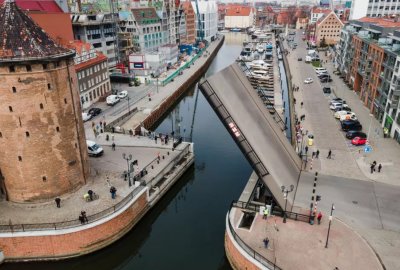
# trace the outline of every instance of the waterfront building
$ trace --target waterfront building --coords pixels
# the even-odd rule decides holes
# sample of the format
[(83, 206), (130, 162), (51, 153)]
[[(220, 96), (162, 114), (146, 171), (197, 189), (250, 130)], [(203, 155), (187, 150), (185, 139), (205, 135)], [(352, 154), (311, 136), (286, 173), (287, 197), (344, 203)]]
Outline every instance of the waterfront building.
[(107, 57), (100, 52), (96, 51), (90, 43), (85, 43), (81, 41), (74, 41), (71, 46), (75, 49), (76, 54), (74, 58), (75, 70), (77, 74), (79, 91), (81, 105), (83, 109), (87, 109), (96, 102), (99, 101), (100, 97), (108, 95), (111, 91), (111, 87), (107, 62)]
[(231, 29), (235, 28), (244, 29), (252, 27), (255, 25), (255, 9), (251, 7), (247, 6), (233, 5), (231, 5), (226, 8), (225, 21), (225, 28)]
[(182, 3), (182, 7), (184, 14), (186, 30), (183, 37), (182, 33), (181, 36), (180, 43), (183, 44), (193, 44), (195, 43), (196, 35), (196, 28), (195, 23), (196, 25), (195, 17), (196, 19), (195, 13), (190, 1), (186, 1)]
[(351, 20), (342, 31), (336, 59), (338, 69), (344, 74), (345, 79), (359, 96), (362, 102), (384, 127), (388, 128), (389, 134), (399, 140), (400, 132), (399, 125), (400, 121), (399, 108), (400, 89), (398, 80), (400, 61), (399, 63), (400, 45), (400, 23), (393, 20), (381, 18), (370, 18), (366, 17), (359, 20)]
[[(197, 11), (196, 6), (196, 1), (191, 1), (192, 6), (195, 12), (196, 16), (195, 23), (196, 21), (196, 32), (197, 38), (201, 37), (209, 42), (214, 40), (216, 38), (218, 25), (218, 10), (217, 5), (215, 1), (211, 1), (199, 0), (198, 3), (199, 12)], [(201, 29), (199, 28), (198, 20), (200, 15)]]
[(4, 2), (0, 9), (0, 23), (3, 27), (0, 42), (0, 89), (2, 93), (0, 100), (3, 105), (0, 115), (0, 146), (2, 150), (0, 157), (1, 180), (0, 186), (7, 199), (14, 202), (32, 202), (46, 200), (75, 190), (85, 183), (89, 168), (88, 159), (77, 86), (77, 78), (75, 72), (73, 59), (75, 52), (60, 46), (53, 40), (27, 15), (11, 0)]
[(316, 22), (315, 31), (315, 41), (318, 46), (320, 45), (322, 40), (324, 39), (326, 45), (334, 45), (338, 42), (340, 38), (340, 34), (341, 30), (344, 25), (335, 12), (331, 11), (330, 13), (325, 14)]
[(349, 19), (354, 20), (359, 19), (366, 16), (369, 17), (388, 17), (400, 14), (400, 0), (382, 1), (378, 1), (356, 0), (352, 0), (350, 15)]
[(86, 43), (91, 43), (96, 50), (102, 52), (108, 59), (109, 68), (115, 67), (118, 62), (118, 55), (117, 30), (118, 14), (111, 13), (83, 14), (77, 13), (75, 14), (71, 14), (71, 18), (74, 36), (74, 40), (80, 40)]

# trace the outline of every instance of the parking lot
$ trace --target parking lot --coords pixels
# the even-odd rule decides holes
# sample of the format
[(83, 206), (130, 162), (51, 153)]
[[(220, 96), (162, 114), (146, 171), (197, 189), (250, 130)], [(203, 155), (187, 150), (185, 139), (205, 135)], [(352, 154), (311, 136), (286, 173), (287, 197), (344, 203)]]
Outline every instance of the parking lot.
[[(305, 120), (301, 122), (304, 129), (313, 134), (315, 138), (313, 146), (309, 146), (308, 155), (310, 161), (312, 151), (320, 150), (320, 158), (312, 161), (313, 170), (317, 170), (325, 174), (365, 180), (370, 179), (392, 184), (400, 185), (398, 178), (400, 157), (400, 148), (393, 140), (382, 138), (382, 129), (377, 121), (372, 117), (353, 91), (349, 90), (337, 75), (333, 74), (334, 69), (330, 60), (325, 56), (325, 52), (318, 53), (333, 82), (321, 83), (312, 65), (304, 62), (307, 51), (305, 42), (301, 39), (302, 33), (298, 30), (293, 42), (297, 42), (297, 48), (293, 50), (285, 40), (284, 44), (289, 52), (287, 56), (292, 76), (292, 82), (301, 89), (293, 94), (296, 100), (295, 110), (298, 116), (305, 115)], [(369, 130), (369, 143), (373, 152), (369, 153), (364, 153), (364, 146), (358, 146), (352, 145), (351, 141), (345, 137), (345, 132), (341, 131), (340, 121), (333, 117), (334, 111), (329, 109), (330, 101), (337, 96), (344, 99), (362, 125), (362, 131), (367, 134)], [(370, 163), (375, 160), (383, 165), (382, 173), (370, 174)], [(326, 94), (321, 90), (328, 85), (332, 90), (332, 94)], [(314, 82), (307, 84), (303, 83), (306, 78), (311, 78)], [(327, 159), (328, 151), (332, 149), (332, 159)], [(304, 107), (300, 106), (303, 101)], [(300, 57), (303, 61), (298, 61)]]

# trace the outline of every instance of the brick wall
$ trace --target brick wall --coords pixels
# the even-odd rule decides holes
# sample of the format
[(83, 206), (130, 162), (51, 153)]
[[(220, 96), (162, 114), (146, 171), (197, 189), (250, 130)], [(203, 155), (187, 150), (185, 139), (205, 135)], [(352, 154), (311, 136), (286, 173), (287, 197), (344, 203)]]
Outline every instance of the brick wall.
[(243, 254), (237, 250), (227, 233), (225, 233), (225, 249), (226, 255), (233, 269), (238, 270), (244, 269), (249, 270), (256, 270), (260, 269), (247, 259), (243, 256)]
[(82, 255), (88, 253), (95, 251), (104, 247), (119, 239), (131, 229), (140, 219), (145, 212), (147, 205), (147, 193), (143, 192), (137, 200), (126, 210), (115, 218), (97, 226), (72, 233), (60, 235), (37, 236), (27, 237), (22, 237), (0, 238), (0, 248), (4, 253), (6, 261), (30, 260), (51, 259), (59, 259)]
[(0, 105), (0, 146), (2, 150), (0, 154), (0, 168), (3, 175), (8, 199), (15, 202), (30, 202), (50, 199), (79, 188), (85, 181), (89, 168), (85, 137), (81, 113), (79, 96), (77, 88), (77, 79), (72, 58), (56, 62), (30, 63), (26, 65), (15, 65), (13, 72), (7, 64), (0, 67)]

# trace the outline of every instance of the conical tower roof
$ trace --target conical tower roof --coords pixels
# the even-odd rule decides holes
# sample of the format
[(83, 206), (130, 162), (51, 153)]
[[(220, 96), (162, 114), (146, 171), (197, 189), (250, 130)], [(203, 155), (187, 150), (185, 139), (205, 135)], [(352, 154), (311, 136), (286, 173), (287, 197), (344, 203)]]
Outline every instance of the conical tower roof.
[(6, 0), (0, 8), (0, 62), (28, 61), (35, 60), (48, 59), (46, 60), (61, 58), (72, 54), (75, 52), (58, 45), (26, 14), (19, 8), (13, 0)]

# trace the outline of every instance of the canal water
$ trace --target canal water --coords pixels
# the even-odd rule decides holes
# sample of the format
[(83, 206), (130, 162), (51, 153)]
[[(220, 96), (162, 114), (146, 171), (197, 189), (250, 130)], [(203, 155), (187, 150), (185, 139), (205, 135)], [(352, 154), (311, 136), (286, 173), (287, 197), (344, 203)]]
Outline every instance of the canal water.
[[(187, 138), (191, 136), (195, 145), (196, 163), (176, 184), (166, 195), (126, 236), (112, 245), (93, 254), (74, 259), (52, 263), (45, 262), (41, 263), (8, 264), (0, 266), (1, 270), (5, 269), (31, 270), (35, 269), (48, 270), (52, 269), (63, 270), (72, 269), (76, 270), (129, 269), (153, 270), (160, 269), (222, 269), (231, 269), (230, 265), (225, 256), (224, 247), (225, 217), (232, 200), (238, 199), (251, 173), (252, 169), (204, 97), (195, 86), (176, 106), (158, 127), (156, 132), (169, 133), (173, 130)], [(240, 33), (227, 33), (225, 42), (205, 75), (209, 76), (233, 63), (241, 51), (242, 43), (248, 36)]]

